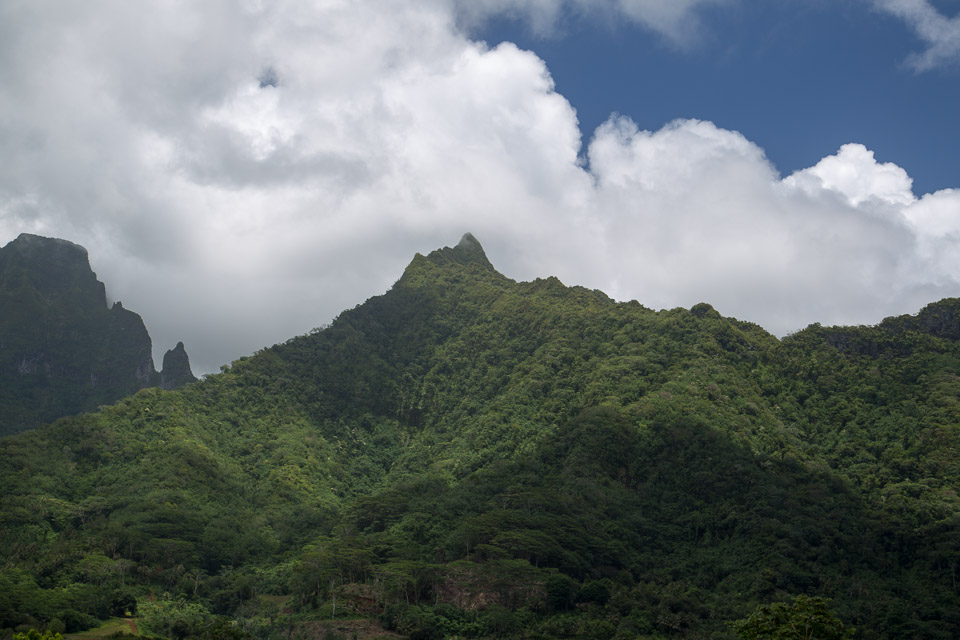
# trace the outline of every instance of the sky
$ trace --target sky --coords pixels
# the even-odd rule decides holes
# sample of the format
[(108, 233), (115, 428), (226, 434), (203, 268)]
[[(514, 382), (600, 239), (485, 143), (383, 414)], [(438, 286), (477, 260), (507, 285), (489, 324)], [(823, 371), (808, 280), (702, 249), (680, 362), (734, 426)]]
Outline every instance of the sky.
[(757, 323), (781, 336), (811, 324), (872, 324), (960, 291), (960, 0), (284, 0), (138, 1), (10, 0), (0, 4), (0, 246), (26, 231), (83, 244), (111, 299), (141, 314), (153, 338), (158, 367), (164, 351), (183, 340), (196, 373), (202, 373), (331, 321), (337, 314), (389, 289), (416, 252), (425, 253), (474, 233), (499, 271), (518, 281), (551, 276), (657, 309), (709, 302), (721, 313)]

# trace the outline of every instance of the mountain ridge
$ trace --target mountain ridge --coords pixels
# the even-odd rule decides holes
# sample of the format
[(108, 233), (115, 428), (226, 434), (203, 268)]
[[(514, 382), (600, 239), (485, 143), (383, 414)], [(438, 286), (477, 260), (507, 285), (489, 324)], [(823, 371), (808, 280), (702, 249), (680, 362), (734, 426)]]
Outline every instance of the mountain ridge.
[[(723, 317), (707, 305), (658, 312), (552, 279), (517, 283), (487, 267), (469, 242), (467, 255), (449, 247), (415, 258), (390, 290), (340, 314), (329, 328), (269, 347), (177, 392), (147, 389), (102, 410), (0, 441), (0, 457), (13, 472), (0, 477), (0, 579), (21, 585), (17, 605), (0, 605), (0, 627), (44, 617), (40, 598), (58, 598), (53, 585), (74, 584), (98, 597), (58, 605), (100, 617), (96, 599), (169, 592), (215, 614), (260, 621), (259, 634), (280, 633), (250, 594), (282, 595), (299, 617), (330, 618), (332, 605), (357, 615), (376, 611), (386, 626), (412, 637), (519, 637), (523, 628), (542, 637), (733, 637), (725, 623), (743, 617), (757, 605), (805, 594), (830, 597), (838, 614), (865, 638), (948, 637), (960, 628), (955, 579), (960, 437), (960, 346), (903, 319), (902, 348), (874, 355), (830, 343), (835, 331), (813, 326), (780, 341), (756, 325)], [(891, 339), (884, 327), (846, 327), (847, 345)]]

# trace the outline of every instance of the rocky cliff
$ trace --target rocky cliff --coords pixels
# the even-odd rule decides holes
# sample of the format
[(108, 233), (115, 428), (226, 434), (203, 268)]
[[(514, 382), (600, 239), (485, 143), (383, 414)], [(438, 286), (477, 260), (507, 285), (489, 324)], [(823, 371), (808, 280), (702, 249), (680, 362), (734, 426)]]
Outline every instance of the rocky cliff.
[[(151, 339), (140, 316), (117, 303), (108, 306), (104, 287), (90, 267), (87, 251), (83, 247), (65, 240), (22, 234), (0, 250), (0, 435), (22, 431), (63, 416), (96, 409), (145, 387), (160, 385), (162, 380), (153, 363)], [(191, 375), (185, 351), (170, 379), (181, 380)]]
[(162, 389), (169, 390), (177, 389), (189, 383), (197, 381), (197, 378), (193, 375), (190, 367), (189, 358), (182, 342), (178, 342), (175, 348), (167, 351), (164, 356), (160, 385)]

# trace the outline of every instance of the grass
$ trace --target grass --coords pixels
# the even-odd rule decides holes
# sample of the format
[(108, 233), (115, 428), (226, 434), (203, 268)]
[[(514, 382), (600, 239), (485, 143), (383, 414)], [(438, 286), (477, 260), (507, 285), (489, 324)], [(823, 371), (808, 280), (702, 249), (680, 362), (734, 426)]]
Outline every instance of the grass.
[(66, 634), (64, 637), (68, 640), (91, 640), (95, 638), (105, 638), (118, 632), (122, 632), (128, 634), (132, 633), (130, 625), (124, 619), (118, 618), (112, 618), (99, 627), (76, 633)]

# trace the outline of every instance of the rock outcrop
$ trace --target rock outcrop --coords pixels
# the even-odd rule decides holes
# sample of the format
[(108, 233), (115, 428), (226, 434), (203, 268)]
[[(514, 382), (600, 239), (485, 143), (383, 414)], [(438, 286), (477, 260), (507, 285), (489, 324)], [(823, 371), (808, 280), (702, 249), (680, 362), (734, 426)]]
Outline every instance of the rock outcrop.
[[(69, 241), (28, 234), (23, 234), (0, 249), (0, 435), (22, 431), (63, 416), (93, 410), (103, 404), (109, 404), (142, 388), (161, 385), (161, 376), (154, 368), (151, 340), (141, 317), (118, 302), (108, 307), (104, 285), (91, 269), (86, 249)], [(177, 379), (184, 379), (183, 367), (177, 364)], [(189, 368), (184, 352), (182, 362)]]
[(182, 342), (178, 342), (175, 348), (166, 352), (163, 359), (160, 385), (163, 390), (175, 390), (189, 383), (198, 381), (192, 373), (189, 362), (189, 358)]

